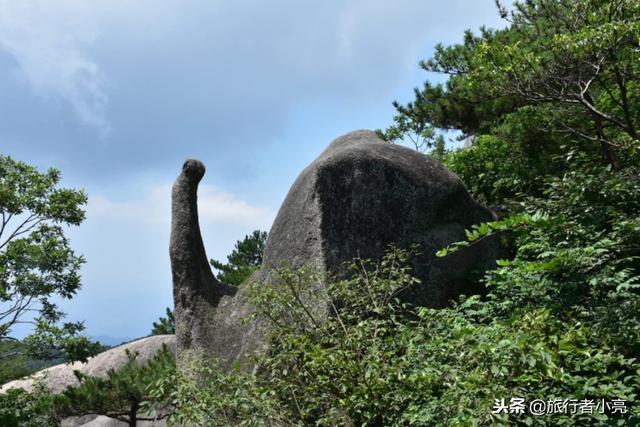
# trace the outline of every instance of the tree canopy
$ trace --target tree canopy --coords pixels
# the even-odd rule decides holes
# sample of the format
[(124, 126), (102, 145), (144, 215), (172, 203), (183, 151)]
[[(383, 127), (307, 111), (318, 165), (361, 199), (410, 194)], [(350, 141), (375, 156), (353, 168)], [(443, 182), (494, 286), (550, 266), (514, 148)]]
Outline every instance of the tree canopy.
[(598, 147), (606, 162), (617, 167), (619, 162), (637, 161), (638, 119), (640, 110), (638, 81), (640, 62), (638, 15), (640, 6), (635, 0), (533, 0), (515, 3), (511, 12), (498, 3), (499, 11), (509, 24), (505, 29), (497, 30), (482, 28), (478, 35), (466, 32), (463, 43), (450, 46), (438, 45), (434, 56), (420, 64), (424, 70), (450, 75), (446, 83), (434, 84), (426, 82), (423, 88), (415, 90), (415, 99), (405, 105), (396, 102), (395, 124), (382, 133), (389, 141), (413, 135), (424, 129), (438, 128), (461, 130), (466, 136), (491, 133), (506, 120), (516, 121), (527, 128), (530, 139), (520, 143), (537, 143), (541, 149), (549, 140), (562, 141), (568, 146), (588, 151)]
[[(61, 322), (65, 314), (57, 308), (56, 298), (71, 299), (80, 287), (79, 268), (85, 262), (82, 256), (76, 255), (64, 233), (63, 226), (77, 226), (84, 220), (85, 214), (83, 207), (87, 201), (85, 191), (59, 187), (60, 173), (56, 168), (41, 173), (34, 167), (0, 154), (0, 298), (0, 340), (16, 340), (11, 335), (14, 327), (19, 324), (31, 324), (34, 332), (22, 342), (31, 354), (46, 358), (52, 347), (60, 347), (72, 359), (83, 359), (99, 347), (78, 334), (84, 329), (81, 322)], [(6, 352), (0, 358), (12, 357), (14, 353)]]

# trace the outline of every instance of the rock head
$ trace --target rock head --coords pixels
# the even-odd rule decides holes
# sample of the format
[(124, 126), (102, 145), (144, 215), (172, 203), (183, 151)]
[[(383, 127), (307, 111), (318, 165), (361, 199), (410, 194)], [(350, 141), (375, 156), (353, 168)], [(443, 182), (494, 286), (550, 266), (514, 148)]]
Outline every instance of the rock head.
[[(465, 238), (464, 230), (475, 224), (493, 219), (491, 212), (473, 200), (458, 177), (437, 161), (410, 149), (381, 141), (373, 131), (362, 130), (349, 133), (333, 141), (326, 150), (302, 172), (293, 185), (280, 209), (269, 234), (261, 268), (250, 280), (269, 280), (271, 269), (285, 263), (291, 268), (311, 266), (332, 276), (340, 276), (343, 265), (356, 257), (379, 259), (392, 243), (401, 248), (417, 245), (421, 254), (413, 258), (414, 275), (423, 282), (402, 297), (415, 304), (430, 307), (443, 307), (461, 294), (475, 294), (483, 291), (466, 279), (471, 270), (483, 271), (493, 266), (498, 253), (498, 243), (490, 239), (444, 258), (436, 258), (435, 252), (451, 243)], [(225, 364), (244, 361), (247, 356), (263, 348), (266, 325), (242, 320), (253, 310), (241, 285), (236, 293), (225, 286), (210, 280), (205, 256), (197, 256), (198, 262), (191, 267), (192, 274), (176, 274), (172, 248), (172, 265), (174, 269), (174, 295), (186, 286), (188, 295), (199, 295), (209, 308), (206, 314), (197, 314), (195, 322), (208, 332), (199, 334), (204, 340), (200, 342), (181, 340), (178, 332), (178, 352), (192, 348), (202, 349)], [(180, 246), (185, 250), (204, 251), (200, 238), (179, 242), (174, 242), (175, 216), (184, 211), (176, 200), (178, 182), (197, 182), (202, 176), (197, 172), (190, 179), (183, 170), (174, 187), (174, 224), (171, 247)], [(176, 320), (178, 329), (194, 326), (193, 309), (184, 316), (176, 298)], [(187, 227), (197, 227), (197, 212), (189, 214), (191, 221)], [(185, 285), (187, 276), (197, 278), (201, 284)], [(185, 201), (195, 203), (194, 193)], [(201, 273), (207, 267), (208, 274)]]

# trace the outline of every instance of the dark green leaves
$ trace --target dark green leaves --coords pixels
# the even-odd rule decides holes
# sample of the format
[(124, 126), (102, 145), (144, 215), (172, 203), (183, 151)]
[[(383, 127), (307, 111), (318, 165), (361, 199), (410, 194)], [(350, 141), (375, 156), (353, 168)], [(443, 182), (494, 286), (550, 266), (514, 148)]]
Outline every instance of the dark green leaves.
[(63, 232), (63, 226), (79, 225), (84, 218), (83, 206), (88, 200), (84, 191), (57, 187), (60, 180), (60, 173), (53, 168), (42, 174), (34, 167), (5, 156), (0, 157), (0, 340), (10, 336), (13, 325), (19, 322), (34, 324), (34, 334), (25, 341), (26, 349), (39, 356), (48, 355), (54, 346), (67, 351), (67, 356), (83, 359), (94, 350), (94, 346), (77, 334), (84, 328), (80, 323), (69, 323), (59, 326), (55, 325), (65, 316), (54, 303), (56, 298), (72, 298), (80, 287), (79, 269), (84, 262), (83, 257), (75, 254)]
[(44, 173), (39, 172), (36, 168), (15, 160), (7, 156), (0, 155), (0, 212), (7, 216), (15, 216), (24, 213), (34, 214), (40, 219), (77, 225), (84, 219), (84, 212), (81, 207), (87, 202), (87, 195), (82, 191), (56, 187), (60, 179), (60, 172), (55, 169), (51, 169)]

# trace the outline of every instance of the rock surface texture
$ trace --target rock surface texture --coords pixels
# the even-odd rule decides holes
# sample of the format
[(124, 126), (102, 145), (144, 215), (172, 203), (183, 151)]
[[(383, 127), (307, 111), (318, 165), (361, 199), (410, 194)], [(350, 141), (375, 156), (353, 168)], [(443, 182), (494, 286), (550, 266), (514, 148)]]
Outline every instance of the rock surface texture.
[(86, 375), (106, 378), (110, 369), (117, 369), (125, 365), (128, 361), (127, 350), (133, 353), (138, 353), (136, 361), (142, 365), (151, 359), (162, 349), (163, 345), (167, 345), (170, 350), (175, 351), (175, 341), (173, 335), (156, 335), (134, 341), (115, 347), (90, 358), (86, 363), (77, 362), (70, 364), (61, 364), (44, 369), (26, 378), (12, 381), (1, 386), (0, 393), (13, 388), (22, 388), (28, 391), (32, 391), (34, 384), (38, 379), (42, 380), (44, 385), (53, 393), (60, 393), (70, 386), (76, 386), (80, 384), (72, 371), (77, 370)]
[[(65, 418), (61, 423), (61, 427), (128, 427), (130, 424), (126, 422), (100, 415), (93, 414), (84, 416)], [(149, 421), (141, 420), (136, 422), (136, 427), (163, 427), (167, 426), (166, 419), (163, 419), (155, 421)]]
[(170, 256), (172, 272), (176, 328), (176, 341), (179, 352), (179, 359), (186, 355), (187, 351), (196, 353), (209, 352), (208, 344), (213, 341), (216, 329), (213, 325), (215, 310), (223, 296), (231, 296), (235, 294), (235, 287), (220, 283), (212, 273), (205, 250), (199, 226), (197, 204), (197, 187), (205, 172), (204, 164), (196, 160), (187, 160), (183, 166), (182, 172), (174, 183), (172, 190), (172, 219), (170, 241)]
[(464, 230), (475, 224), (494, 219), (491, 213), (472, 199), (460, 179), (440, 163), (413, 150), (381, 141), (374, 132), (362, 130), (352, 132), (337, 139), (309, 166), (300, 175), (290, 190), (273, 224), (265, 250), (263, 268), (286, 261), (295, 268), (311, 261), (325, 271), (338, 274), (342, 265), (356, 257), (377, 259), (383, 255), (390, 244), (406, 247), (417, 244), (422, 254), (414, 259), (414, 273), (424, 283), (408, 297), (414, 303), (434, 308), (447, 306), (449, 300), (463, 293), (477, 293), (479, 289), (471, 289), (463, 279), (470, 268), (486, 269), (494, 263), (497, 247), (495, 242), (477, 246), (445, 258), (436, 258), (435, 252), (451, 243), (465, 238)]
[[(432, 307), (443, 307), (462, 293), (479, 293), (464, 279), (471, 269), (484, 270), (492, 267), (498, 254), (497, 242), (489, 239), (446, 258), (435, 258), (435, 251), (465, 238), (464, 230), (477, 223), (492, 220), (492, 214), (472, 199), (458, 177), (438, 162), (405, 147), (389, 144), (379, 139), (374, 132), (362, 130), (352, 132), (337, 139), (297, 178), (280, 209), (269, 234), (261, 268), (250, 280), (270, 280), (270, 269), (285, 262), (292, 268), (310, 265), (330, 274), (339, 275), (343, 264), (358, 256), (375, 259), (382, 256), (390, 244), (406, 247), (417, 244), (422, 254), (414, 259), (414, 273), (423, 283), (403, 297), (417, 304)], [(201, 350), (227, 364), (244, 361), (246, 357), (264, 346), (266, 325), (242, 321), (252, 310), (241, 285), (238, 292), (212, 278), (197, 224), (196, 187), (204, 172), (200, 162), (187, 161), (173, 189), (173, 217), (171, 248), (177, 328), (177, 351)]]

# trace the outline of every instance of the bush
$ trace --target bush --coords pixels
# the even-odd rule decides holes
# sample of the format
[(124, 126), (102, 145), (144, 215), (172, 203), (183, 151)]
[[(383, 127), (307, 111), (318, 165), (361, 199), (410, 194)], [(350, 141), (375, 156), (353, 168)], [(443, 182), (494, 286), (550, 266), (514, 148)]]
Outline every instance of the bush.
[(46, 391), (41, 385), (36, 385), (32, 394), (22, 389), (11, 389), (4, 393), (0, 394), (0, 424), (4, 427), (46, 427), (59, 425), (59, 420), (56, 419), (51, 410), (53, 396)]
[[(485, 300), (476, 296), (462, 299), (452, 307), (440, 310), (412, 307), (395, 298), (400, 291), (417, 283), (408, 266), (409, 252), (393, 248), (379, 263), (357, 260), (352, 266), (353, 278), (332, 283), (325, 291), (313, 284), (323, 279), (311, 271), (278, 270), (280, 286), (254, 285), (252, 292), (257, 316), (273, 325), (270, 351), (256, 359), (255, 376), (239, 369), (226, 374), (212, 361), (188, 375), (178, 373), (157, 383), (153, 395), (158, 401), (178, 402), (170, 421), (198, 425), (486, 425), (518, 423), (556, 425), (578, 425), (639, 422), (637, 398), (640, 382), (634, 356), (637, 343), (638, 301), (636, 283), (625, 267), (615, 271), (602, 266), (602, 283), (589, 292), (581, 288), (571, 298), (544, 260), (526, 262), (523, 258), (532, 251), (530, 247), (486, 277), (492, 291)], [(493, 414), (496, 399), (533, 399), (627, 400), (628, 414), (601, 413), (576, 415)], [(541, 215), (528, 221), (526, 228), (551, 227), (554, 222)], [(319, 321), (322, 309), (306, 303), (311, 300), (323, 300), (331, 314), (326, 322)], [(601, 314), (607, 310), (619, 319), (619, 328)], [(589, 268), (579, 263), (566, 266), (577, 270)], [(201, 374), (207, 380), (193, 381)]]

